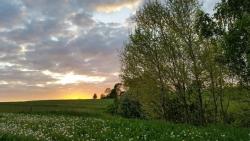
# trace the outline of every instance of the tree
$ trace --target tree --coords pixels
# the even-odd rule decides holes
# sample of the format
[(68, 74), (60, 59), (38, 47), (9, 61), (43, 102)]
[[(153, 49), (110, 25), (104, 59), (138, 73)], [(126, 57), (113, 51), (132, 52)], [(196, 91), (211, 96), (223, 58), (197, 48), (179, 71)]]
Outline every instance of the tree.
[[(176, 0), (172, 1), (168, 1), (164, 4), (157, 1), (147, 3), (137, 14), (135, 19), (137, 26), (134, 32), (130, 37), (130, 41), (125, 48), (122, 55), (123, 69), (123, 80), (128, 84), (134, 81), (145, 80), (151, 79), (156, 85), (160, 94), (160, 103), (164, 119), (168, 119), (171, 115), (166, 112), (166, 108), (169, 107), (170, 94), (174, 93), (177, 94), (178, 100), (184, 105), (185, 117), (187, 123), (189, 120), (189, 114), (188, 105), (191, 101), (187, 95), (188, 89), (192, 89), (199, 104), (199, 117), (200, 122), (204, 122), (204, 112), (202, 94), (201, 73), (201, 62), (199, 57), (202, 53), (196, 37), (196, 33), (194, 29), (196, 11), (198, 10), (198, 4), (196, 0), (179, 1)], [(129, 87), (133, 87), (131, 84)]]
[(107, 97), (103, 94), (101, 94), (100, 99), (105, 99)]
[[(225, 113), (224, 107), (223, 94), (227, 71), (225, 67), (218, 61), (223, 52), (221, 48), (217, 45), (218, 39), (214, 35), (220, 33), (216, 23), (208, 15), (201, 11), (197, 0), (187, 0), (183, 1), (177, 0), (168, 0), (164, 2), (152, 1), (145, 4), (141, 10), (137, 12), (135, 17), (136, 27), (133, 33), (129, 36), (129, 40), (124, 49), (121, 55), (122, 65), (122, 78), (125, 84), (129, 87), (129, 91), (135, 95), (141, 95), (140, 99), (144, 99), (145, 95), (152, 95), (151, 100), (147, 103), (154, 103), (162, 115), (159, 115), (166, 120), (172, 120), (182, 122), (191, 123), (205, 124), (205, 122), (217, 121), (221, 115), (217, 113)], [(211, 116), (210, 111), (213, 111), (213, 120), (209, 120)], [(205, 92), (210, 97), (204, 96)], [(214, 106), (212, 110), (210, 105)], [(177, 116), (172, 114), (179, 114)]]
[[(235, 86), (239, 86), (236, 84), (240, 84), (240, 86), (245, 86), (249, 88), (250, 80), (250, 30), (250, 1), (246, 0), (221, 0), (223, 1), (216, 6), (216, 11), (213, 17), (210, 17), (208, 13), (200, 12), (198, 16), (199, 18), (197, 25), (199, 34), (204, 37), (206, 41), (213, 42), (213, 44), (217, 50), (214, 54), (216, 54), (213, 58), (213, 63), (220, 68), (213, 66), (209, 71), (213, 84), (219, 88), (213, 87), (213, 93), (218, 93), (218, 96), (214, 95), (214, 105), (220, 105), (220, 110), (225, 122), (227, 119), (227, 105), (226, 108), (223, 104), (223, 88), (225, 85), (225, 83)], [(233, 81), (230, 84), (229, 80), (229, 79)], [(216, 80), (220, 80), (217, 83)], [(205, 66), (210, 66), (209, 64)], [(216, 103), (218, 99), (218, 104)]]
[[(200, 42), (202, 42), (204, 46), (204, 52), (202, 55), (202, 61), (203, 67), (207, 73), (203, 76), (207, 80), (207, 86), (210, 91), (213, 103), (214, 110), (213, 121), (215, 122), (217, 121), (219, 117), (223, 117), (225, 120), (226, 107), (225, 109), (223, 103), (225, 103), (223, 97), (223, 90), (225, 86), (225, 80), (228, 76), (227, 70), (223, 65), (219, 59), (223, 53), (223, 51), (220, 47), (218, 43), (218, 37), (214, 36), (219, 33), (216, 24), (210, 16), (206, 13), (200, 10), (197, 14), (196, 27), (197, 32), (200, 39)], [(219, 114), (218, 116), (219, 112), (220, 110), (220, 116)]]
[(250, 29), (249, 31), (250, 25), (250, 0), (224, 0), (216, 6), (216, 12), (214, 17), (221, 32), (216, 35), (221, 37), (221, 41), (220, 44), (224, 51), (223, 56), (223, 63), (227, 65), (227, 66), (231, 71), (232, 75), (237, 77), (241, 85), (250, 86)]
[(93, 99), (97, 99), (97, 95), (96, 92), (93, 96)]
[(105, 97), (108, 98), (112, 98), (117, 99), (118, 96), (120, 96), (121, 90), (120, 91), (122, 84), (120, 83), (116, 83), (114, 86), (114, 88), (112, 90), (108, 89), (104, 90), (106, 91), (104, 92), (109, 91), (111, 92)]
[(110, 88), (106, 88), (104, 92), (105, 96), (106, 95), (110, 94), (111, 90)]

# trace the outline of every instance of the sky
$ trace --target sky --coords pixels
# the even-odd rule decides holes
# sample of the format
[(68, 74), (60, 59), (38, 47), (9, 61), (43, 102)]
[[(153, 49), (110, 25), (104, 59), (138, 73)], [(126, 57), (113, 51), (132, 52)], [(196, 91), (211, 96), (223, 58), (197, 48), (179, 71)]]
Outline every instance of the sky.
[[(129, 19), (135, 14), (138, 9), (146, 0), (0, 0), (0, 101), (21, 101), (36, 100), (59, 99), (84, 99), (91, 98), (94, 93), (100, 94), (104, 92), (105, 88), (112, 88), (115, 83), (120, 82), (119, 76), (120, 70), (119, 53), (127, 40), (132, 27)], [(211, 14), (214, 6), (218, 0), (203, 0), (203, 9)]]

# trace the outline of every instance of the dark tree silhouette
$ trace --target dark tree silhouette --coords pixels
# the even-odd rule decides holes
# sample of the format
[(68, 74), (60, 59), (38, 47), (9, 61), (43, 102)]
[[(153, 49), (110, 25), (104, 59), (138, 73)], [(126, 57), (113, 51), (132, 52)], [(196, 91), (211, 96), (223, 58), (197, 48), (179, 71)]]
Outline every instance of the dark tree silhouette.
[(121, 92), (121, 89), (120, 91), (122, 84), (120, 83), (116, 83), (114, 87), (106, 97), (107, 98), (117, 98), (117, 96), (119, 96)]
[(97, 99), (97, 95), (96, 92), (93, 96), (93, 99)]
[(101, 94), (100, 99), (105, 99), (106, 98), (105, 94)]

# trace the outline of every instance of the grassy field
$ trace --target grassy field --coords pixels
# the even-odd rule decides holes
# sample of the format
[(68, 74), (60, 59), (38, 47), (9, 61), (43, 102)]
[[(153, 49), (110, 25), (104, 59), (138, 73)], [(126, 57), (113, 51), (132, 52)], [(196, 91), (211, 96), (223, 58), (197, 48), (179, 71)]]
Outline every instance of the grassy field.
[(19, 113), (40, 114), (54, 114), (61, 115), (59, 114), (66, 115), (64, 114), (69, 115), (83, 116), (100, 117), (111, 116), (106, 113), (107, 104), (108, 105), (112, 104), (112, 100), (52, 100), (48, 101), (38, 101), (18, 102), (12, 102), (0, 103), (0, 113), (6, 113), (4, 112), (13, 113)]
[(213, 125), (205, 127), (197, 127), (189, 125), (167, 123), (159, 121), (150, 121), (131, 119), (126, 119), (118, 117), (115, 117), (106, 113), (106, 107), (113, 102), (111, 100), (66, 100), (62, 101), (38, 101), (28, 102), (6, 103), (0, 103), (0, 140), (5, 141), (34, 141), (38, 140), (53, 141), (69, 141), (73, 140), (78, 141), (110, 141), (114, 140), (119, 141), (169, 141), (217, 141), (250, 141), (250, 129), (244, 128), (236, 128), (227, 126)]

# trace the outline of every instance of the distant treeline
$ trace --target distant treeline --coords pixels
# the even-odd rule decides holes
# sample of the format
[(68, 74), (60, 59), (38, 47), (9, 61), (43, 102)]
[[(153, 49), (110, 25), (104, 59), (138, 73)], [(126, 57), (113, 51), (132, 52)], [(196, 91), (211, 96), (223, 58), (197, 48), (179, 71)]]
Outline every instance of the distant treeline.
[[(121, 87), (124, 85), (121, 83), (116, 83), (113, 88), (114, 89), (106, 88), (104, 92), (104, 93), (100, 95), (100, 99), (115, 99), (119, 96), (121, 96), (124, 92)], [(93, 95), (93, 99), (97, 99), (98, 97), (96, 93)]]

